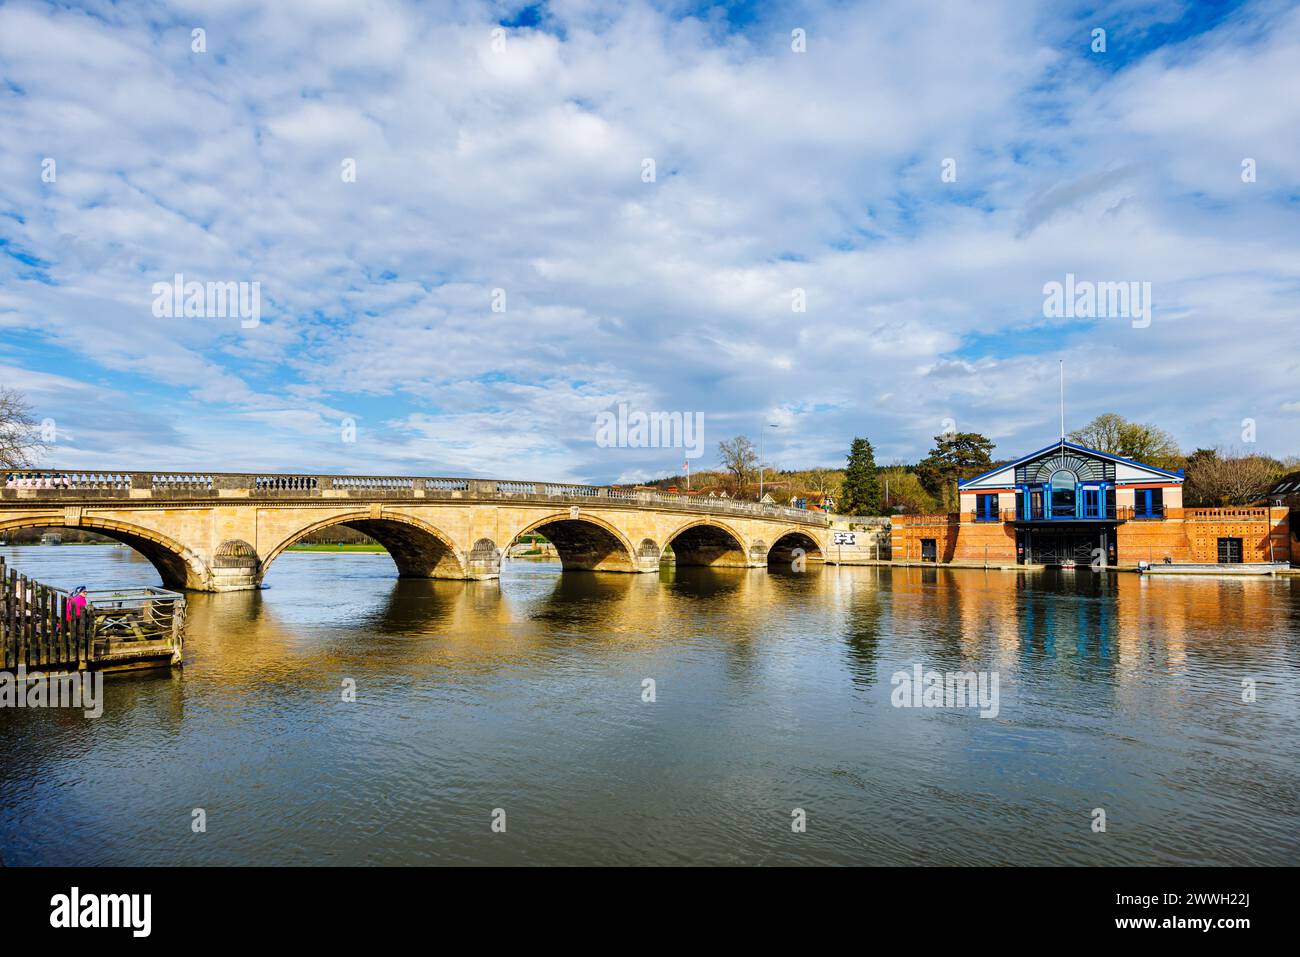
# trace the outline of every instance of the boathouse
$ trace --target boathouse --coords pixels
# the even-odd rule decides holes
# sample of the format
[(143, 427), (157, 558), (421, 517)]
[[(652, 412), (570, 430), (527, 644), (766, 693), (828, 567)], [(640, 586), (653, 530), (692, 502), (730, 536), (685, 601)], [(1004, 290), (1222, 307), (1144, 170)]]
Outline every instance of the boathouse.
[(958, 482), (959, 513), (939, 515), (902, 515), (893, 517), (893, 559), (959, 563), (1124, 566), (1147, 564), (1225, 564), (1289, 562), (1291, 550), (1287, 507), (1188, 509), (1182, 503), (1183, 475), (1062, 440), (978, 476)]

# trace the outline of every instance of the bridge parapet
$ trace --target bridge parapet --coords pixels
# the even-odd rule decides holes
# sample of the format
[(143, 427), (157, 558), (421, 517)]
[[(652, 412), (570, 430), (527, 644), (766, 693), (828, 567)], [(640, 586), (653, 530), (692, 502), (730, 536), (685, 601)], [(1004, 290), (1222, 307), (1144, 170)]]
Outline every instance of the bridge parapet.
[(10, 470), (0, 475), (0, 502), (46, 502), (70, 505), (105, 500), (143, 500), (201, 502), (230, 499), (281, 502), (321, 499), (523, 501), (553, 504), (610, 504), (775, 519), (823, 528), (831, 523), (831, 517), (822, 513), (752, 502), (604, 486), (471, 478), (252, 472), (246, 473), (79, 470)]

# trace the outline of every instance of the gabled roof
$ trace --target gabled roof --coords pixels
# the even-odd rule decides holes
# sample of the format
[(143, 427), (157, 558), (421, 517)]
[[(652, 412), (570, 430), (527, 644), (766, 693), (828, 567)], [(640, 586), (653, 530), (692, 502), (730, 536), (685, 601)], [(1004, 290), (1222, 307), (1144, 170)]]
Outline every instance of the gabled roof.
[(1280, 478), (1269, 491), (1268, 495), (1300, 495), (1300, 471), (1296, 471), (1288, 474)]
[(1055, 450), (1067, 449), (1145, 470), (1163, 476), (1182, 481), (1183, 477), (1182, 472), (1174, 472), (1131, 460), (1109, 453), (1103, 452), (1063, 440), (1059, 441), (1015, 460), (996, 467), (978, 476), (958, 481), (959, 489), (995, 474), (1018, 466)]

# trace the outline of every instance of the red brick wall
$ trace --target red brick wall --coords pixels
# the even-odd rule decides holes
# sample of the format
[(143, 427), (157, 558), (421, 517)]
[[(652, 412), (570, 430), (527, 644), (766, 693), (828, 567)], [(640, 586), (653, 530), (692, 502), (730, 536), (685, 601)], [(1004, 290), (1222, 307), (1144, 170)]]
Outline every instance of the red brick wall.
[(1192, 548), (1188, 540), (1181, 519), (1151, 520), (1135, 520), (1122, 522), (1116, 529), (1117, 561), (1120, 565), (1134, 565), (1140, 562), (1162, 563), (1168, 556), (1173, 562), (1185, 563), (1194, 561)]
[[(1300, 539), (1294, 534), (1287, 507), (1268, 509), (1240, 509), (1204, 510), (1169, 508), (1165, 520), (1129, 520), (1116, 527), (1116, 555), (1119, 565), (1134, 565), (1142, 561), (1161, 563), (1167, 558), (1176, 563), (1216, 563), (1219, 537), (1241, 537), (1244, 563), (1268, 562), (1271, 542), (1273, 559), (1300, 564)], [(935, 538), (939, 562), (984, 562), (1015, 563), (1015, 529), (1012, 523), (974, 522), (971, 514), (954, 515), (896, 516), (892, 518), (892, 553), (894, 560), (920, 560), (921, 539)], [(1300, 523), (1300, 510), (1291, 514)]]
[(958, 516), (954, 514), (939, 514), (935, 515), (899, 515), (891, 517), (891, 558), (895, 561), (919, 561), (921, 557), (921, 540), (935, 538), (938, 562), (951, 562), (955, 553), (958, 535)]
[(972, 515), (962, 515), (953, 560), (967, 562), (982, 562), (987, 558), (988, 562), (1012, 563), (1016, 561), (1014, 524), (1001, 522), (975, 522)]
[[(1289, 561), (1291, 549), (1287, 508), (1273, 508), (1269, 509), (1184, 509), (1185, 519), (1184, 530), (1192, 556), (1191, 561), (1213, 563), (1218, 559), (1217, 547), (1219, 537), (1236, 537), (1242, 539), (1243, 562)], [(1213, 521), (1193, 521), (1195, 517), (1213, 518)]]

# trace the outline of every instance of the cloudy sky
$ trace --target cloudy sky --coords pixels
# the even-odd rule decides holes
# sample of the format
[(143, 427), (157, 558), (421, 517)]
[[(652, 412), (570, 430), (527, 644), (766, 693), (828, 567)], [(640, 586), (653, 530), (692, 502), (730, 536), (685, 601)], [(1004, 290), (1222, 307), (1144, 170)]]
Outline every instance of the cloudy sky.
[[(595, 417), (612, 408), (703, 413), (706, 451), (692, 468), (715, 464), (717, 439), (767, 429), (767, 458), (780, 467), (839, 464), (853, 435), (869, 436), (881, 461), (921, 458), (946, 422), (993, 437), (1002, 456), (1034, 450), (1057, 436), (1058, 359), (1066, 360), (1068, 426), (1109, 410), (1167, 427), (1185, 447), (1242, 445), (1242, 419), (1254, 419), (1261, 451), (1300, 453), (1300, 8), (1287, 3), (1054, 2), (758, 4), (438, 3), (278, 0), (273, 3), (0, 3), (0, 384), (22, 390), (58, 433), (47, 461), (56, 466), (229, 470), (270, 469), (609, 481), (678, 471), (680, 450), (600, 448)], [(1070, 273), (1085, 281), (1151, 283), (1153, 319), (1045, 317), (1043, 286)], [(154, 283), (185, 280), (260, 283), (261, 318), (155, 316)]]

